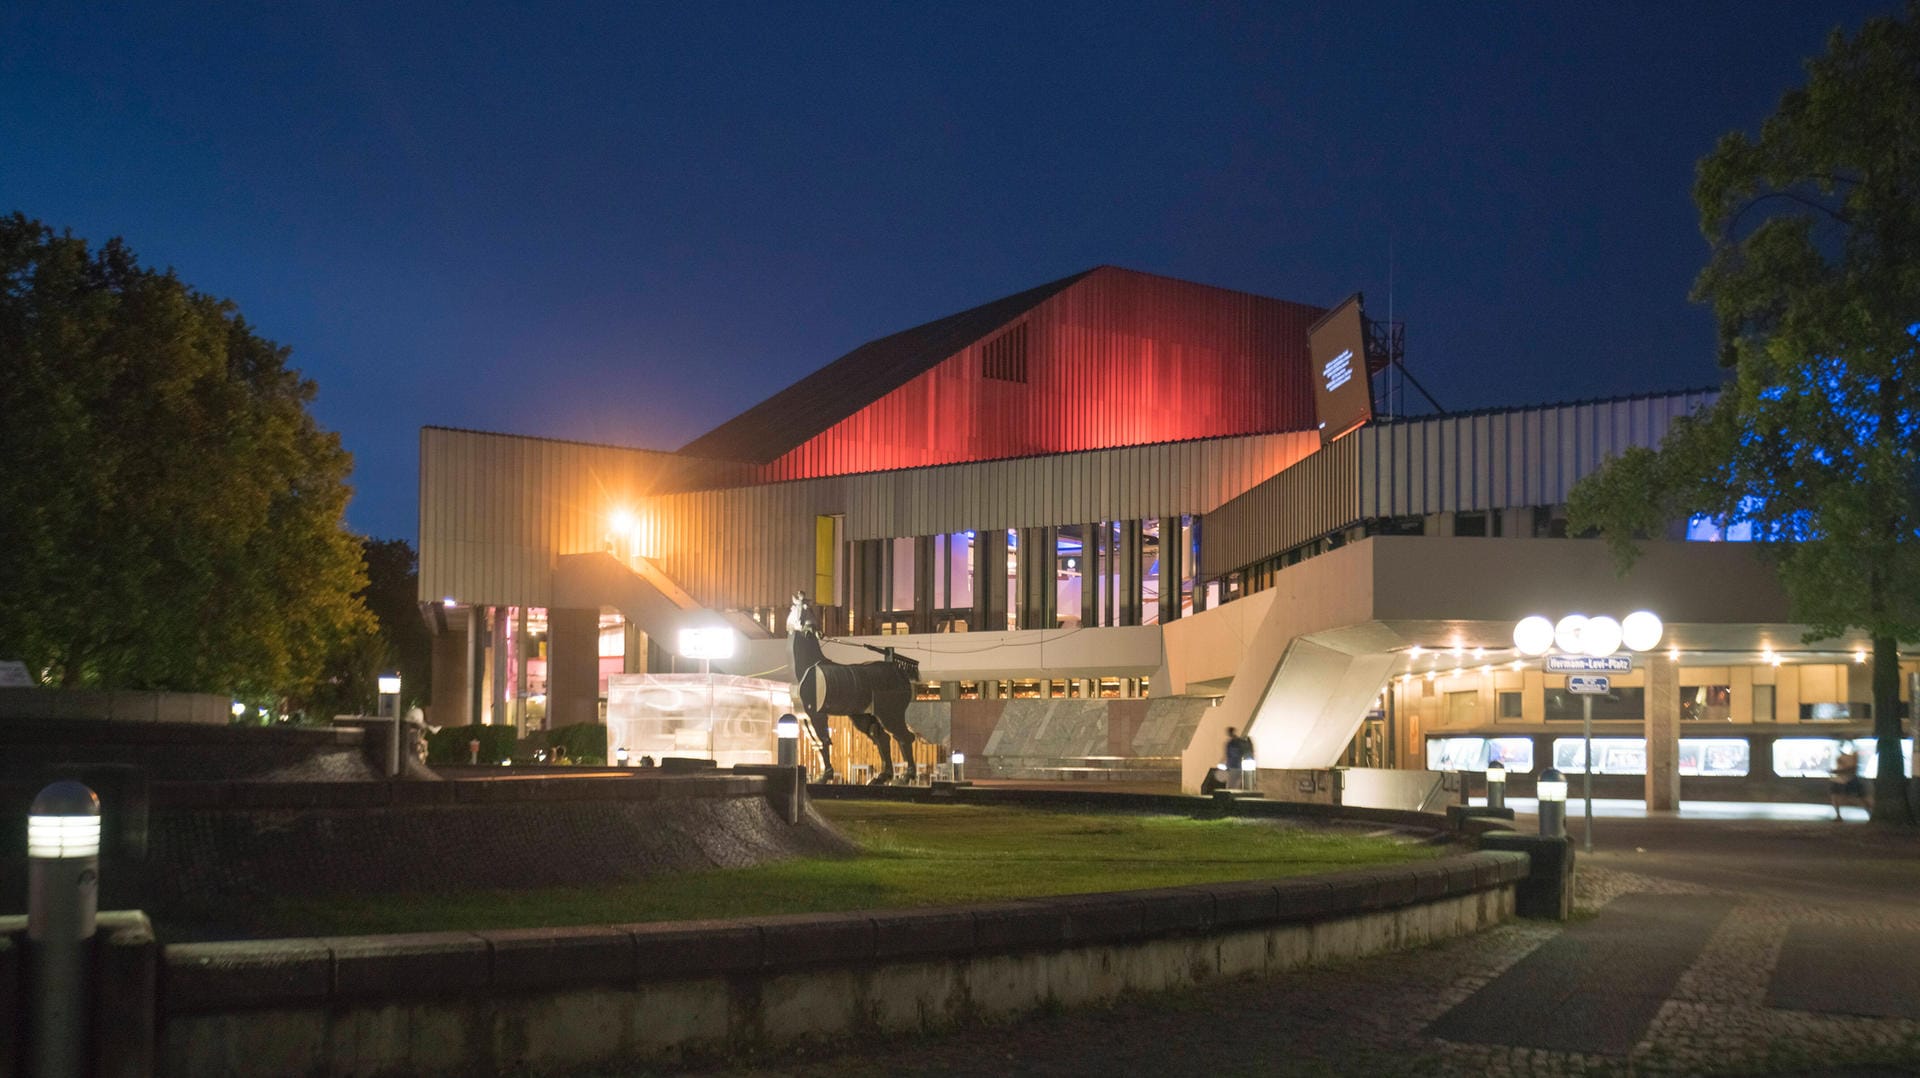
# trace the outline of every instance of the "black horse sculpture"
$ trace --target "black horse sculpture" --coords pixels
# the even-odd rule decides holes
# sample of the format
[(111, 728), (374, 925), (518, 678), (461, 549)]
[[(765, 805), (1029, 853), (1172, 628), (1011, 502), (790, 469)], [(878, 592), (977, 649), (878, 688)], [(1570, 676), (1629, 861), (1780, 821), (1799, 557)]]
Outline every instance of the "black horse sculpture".
[(892, 747), (897, 742), (909, 782), (918, 776), (911, 749), (916, 737), (904, 719), (913, 697), (917, 663), (884, 650), (885, 658), (868, 663), (844, 664), (826, 659), (811, 603), (805, 592), (797, 592), (787, 620), (792, 669), (797, 688), (796, 698), (815, 730), (825, 762), (824, 782), (834, 778), (830, 755), (831, 741), (827, 718), (831, 714), (844, 714), (877, 746), (883, 763), (882, 772), (872, 780), (873, 784), (890, 783), (896, 778)]

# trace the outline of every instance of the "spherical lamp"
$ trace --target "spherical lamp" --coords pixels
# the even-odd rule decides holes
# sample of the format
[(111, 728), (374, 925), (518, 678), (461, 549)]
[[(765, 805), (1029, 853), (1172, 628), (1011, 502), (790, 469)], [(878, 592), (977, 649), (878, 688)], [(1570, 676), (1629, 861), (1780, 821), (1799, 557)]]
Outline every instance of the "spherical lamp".
[(1596, 657), (1605, 657), (1613, 654), (1619, 649), (1622, 639), (1622, 625), (1610, 616), (1601, 615), (1589, 619), (1581, 633), (1581, 643), (1585, 654)]
[(1627, 648), (1633, 651), (1649, 651), (1657, 646), (1663, 634), (1664, 628), (1660, 618), (1651, 612), (1643, 610), (1629, 614), (1621, 623), (1622, 641)]
[(1570, 614), (1561, 618), (1554, 627), (1554, 642), (1563, 652), (1576, 655), (1586, 653), (1581, 640), (1588, 619), (1582, 614)]
[(1554, 624), (1543, 616), (1533, 615), (1525, 618), (1516, 624), (1513, 635), (1515, 646), (1522, 654), (1530, 657), (1543, 655), (1552, 647), (1554, 640)]

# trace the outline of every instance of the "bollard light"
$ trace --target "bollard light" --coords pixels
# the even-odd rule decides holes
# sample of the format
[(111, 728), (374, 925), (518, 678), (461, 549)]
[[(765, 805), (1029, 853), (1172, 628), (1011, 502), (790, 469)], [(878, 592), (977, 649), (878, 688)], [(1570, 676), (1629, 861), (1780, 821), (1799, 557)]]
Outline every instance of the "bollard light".
[(101, 817), (98, 797), (87, 786), (71, 780), (52, 783), (40, 791), (30, 806), (26, 838), (29, 861), (28, 942), (37, 976), (32, 1005), (34, 1074), (54, 1075), (81, 1074), (86, 1057), (87, 973), (91, 940), (96, 932)]
[(233, 717), (236, 722), (246, 713), (246, 705), (236, 699), (230, 706), (230, 711)]
[(778, 754), (777, 759), (778, 765), (784, 767), (798, 766), (798, 745), (800, 734), (799, 724), (795, 716), (789, 713), (781, 716), (776, 722), (775, 727)]
[(1252, 757), (1247, 757), (1242, 760), (1240, 767), (1242, 771), (1249, 774), (1253, 772), (1258, 768), (1256, 762)]
[(950, 759), (953, 766), (955, 780), (960, 782), (963, 778), (965, 758), (965, 753), (956, 751), (951, 754)]
[(385, 695), (397, 695), (401, 689), (401, 678), (397, 675), (382, 675), (377, 678), (378, 693)]
[(623, 768), (628, 766), (629, 756), (629, 751), (624, 745), (617, 747), (616, 754), (617, 765)]
[(1565, 805), (1568, 789), (1568, 785), (1564, 775), (1558, 769), (1548, 768), (1541, 772), (1537, 785), (1538, 810), (1540, 833), (1543, 837), (1560, 838), (1565, 837)]
[(1492, 809), (1503, 809), (1505, 805), (1506, 770), (1500, 762), (1491, 762), (1486, 769), (1485, 778), (1487, 789), (1487, 808)]

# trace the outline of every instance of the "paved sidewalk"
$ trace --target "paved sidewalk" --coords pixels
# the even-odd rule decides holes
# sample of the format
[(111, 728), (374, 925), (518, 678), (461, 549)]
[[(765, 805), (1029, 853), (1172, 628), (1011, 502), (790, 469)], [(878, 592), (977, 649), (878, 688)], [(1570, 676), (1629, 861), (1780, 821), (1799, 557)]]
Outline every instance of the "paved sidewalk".
[[(1578, 872), (1579, 918), (1566, 925), (1518, 920), (1475, 937), (1419, 950), (1269, 979), (1226, 982), (1074, 1012), (929, 1037), (890, 1039), (862, 1049), (841, 1043), (716, 1072), (731, 1075), (1243, 1075), (1887, 1075), (1920, 1073), (1920, 837), (1884, 834), (1858, 823), (1664, 818), (1609, 820)], [(1510, 1015), (1511, 1036), (1500, 1034), (1500, 1015)]]

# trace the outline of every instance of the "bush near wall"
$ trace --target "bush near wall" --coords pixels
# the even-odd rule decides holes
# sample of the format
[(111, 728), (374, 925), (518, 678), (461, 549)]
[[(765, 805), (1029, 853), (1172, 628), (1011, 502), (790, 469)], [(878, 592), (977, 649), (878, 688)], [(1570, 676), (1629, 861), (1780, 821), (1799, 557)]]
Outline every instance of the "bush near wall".
[(516, 727), (500, 725), (445, 726), (428, 735), (428, 763), (433, 764), (463, 764), (469, 762), (469, 742), (479, 740), (480, 746), (478, 759), (481, 764), (495, 764), (514, 757), (519, 731)]
[(546, 748), (561, 747), (570, 761), (577, 764), (604, 765), (608, 757), (607, 728), (599, 723), (578, 723), (546, 731)]

